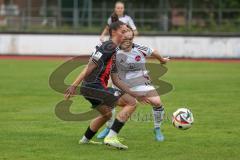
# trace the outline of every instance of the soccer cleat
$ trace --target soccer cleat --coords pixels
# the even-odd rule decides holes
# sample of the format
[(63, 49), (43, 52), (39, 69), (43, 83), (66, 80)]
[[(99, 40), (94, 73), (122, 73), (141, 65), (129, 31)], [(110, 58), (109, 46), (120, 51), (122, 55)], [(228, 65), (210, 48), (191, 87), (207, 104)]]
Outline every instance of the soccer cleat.
[(91, 141), (87, 141), (79, 140), (79, 144), (92, 144), (99, 145), (104, 144), (102, 142), (98, 142), (90, 140)]
[(112, 136), (114, 137), (105, 137), (104, 140), (104, 144), (114, 147), (118, 149), (128, 149), (128, 147), (127, 146), (122, 144), (119, 140), (117, 136)]
[(108, 134), (110, 130), (109, 128), (106, 128), (100, 132), (97, 136), (98, 139), (104, 139)]
[(154, 128), (154, 132), (156, 141), (162, 142), (163, 140), (164, 142), (164, 137), (160, 129), (161, 128)]

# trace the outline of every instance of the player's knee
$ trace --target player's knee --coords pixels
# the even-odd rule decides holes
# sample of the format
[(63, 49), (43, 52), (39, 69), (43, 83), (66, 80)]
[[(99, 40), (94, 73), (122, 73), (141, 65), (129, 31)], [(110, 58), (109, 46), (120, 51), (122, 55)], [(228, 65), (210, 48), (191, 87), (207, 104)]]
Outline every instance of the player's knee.
[(154, 99), (151, 101), (152, 105), (157, 106), (162, 106), (163, 105), (160, 99), (159, 98), (155, 98), (157, 99)]
[(128, 101), (128, 105), (132, 107), (132, 108), (136, 108), (137, 104), (137, 103), (136, 99), (132, 98)]
[(123, 97), (122, 101), (123, 100), (122, 102), (124, 102), (121, 104), (131, 106), (133, 107), (136, 107), (137, 106), (137, 102), (136, 99), (130, 96), (127, 96)]
[(108, 120), (110, 120), (112, 116), (112, 112), (109, 112), (105, 114), (104, 113), (103, 118), (104, 118)]

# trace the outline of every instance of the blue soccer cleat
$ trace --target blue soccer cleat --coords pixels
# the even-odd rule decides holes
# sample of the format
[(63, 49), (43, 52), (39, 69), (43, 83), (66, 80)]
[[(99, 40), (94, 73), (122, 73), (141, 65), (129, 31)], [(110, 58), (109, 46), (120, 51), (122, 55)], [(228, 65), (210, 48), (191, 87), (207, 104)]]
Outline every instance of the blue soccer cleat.
[(155, 140), (160, 142), (164, 141), (164, 137), (160, 129), (161, 128), (154, 128)]
[(98, 139), (104, 139), (108, 134), (110, 130), (109, 128), (106, 128), (100, 132), (97, 136)]

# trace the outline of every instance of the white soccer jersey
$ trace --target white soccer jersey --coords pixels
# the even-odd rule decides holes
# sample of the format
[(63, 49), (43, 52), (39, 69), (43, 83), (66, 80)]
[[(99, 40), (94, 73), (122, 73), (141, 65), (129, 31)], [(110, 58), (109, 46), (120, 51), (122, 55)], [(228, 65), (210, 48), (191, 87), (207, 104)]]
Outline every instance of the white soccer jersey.
[[(136, 30), (136, 27), (131, 17), (127, 15), (123, 15), (125, 16), (119, 17), (119, 20), (128, 25), (134, 30)], [(112, 22), (111, 19), (111, 18), (112, 17), (109, 17), (107, 22), (109, 26)]]
[(142, 45), (137, 44), (133, 44), (133, 47), (131, 51), (130, 52), (126, 52), (122, 50), (117, 51), (116, 58), (116, 67), (119, 78), (129, 85), (130, 87), (134, 87), (140, 85), (145, 84), (149, 82), (149, 79), (148, 72), (145, 67), (146, 60), (145, 58), (146, 56), (150, 56), (153, 52), (153, 49), (150, 48)]

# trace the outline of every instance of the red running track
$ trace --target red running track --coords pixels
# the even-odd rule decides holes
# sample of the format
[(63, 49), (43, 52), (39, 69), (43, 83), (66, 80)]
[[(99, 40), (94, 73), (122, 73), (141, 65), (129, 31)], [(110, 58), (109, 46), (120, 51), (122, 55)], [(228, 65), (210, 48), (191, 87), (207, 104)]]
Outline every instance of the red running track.
[[(0, 55), (0, 60), (33, 60), (64, 60), (64, 61), (72, 58), (77, 56), (48, 56), (30, 55)], [(172, 60), (177, 61), (184, 61), (201, 62), (210, 62), (227, 63), (240, 63), (240, 58), (236, 59), (219, 59), (201, 58), (172, 58)], [(82, 59), (86, 59), (86, 60), (90, 57), (88, 56), (82, 56)]]

